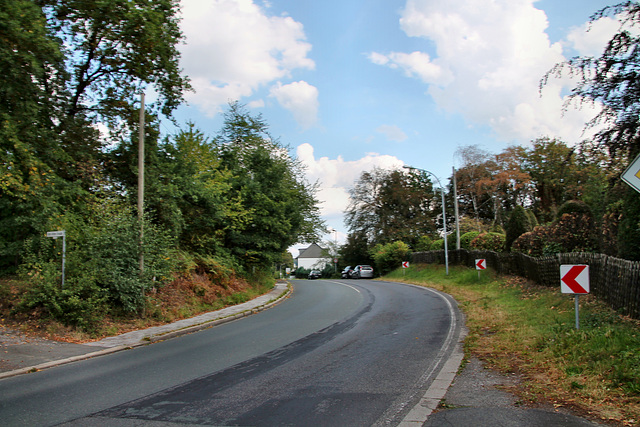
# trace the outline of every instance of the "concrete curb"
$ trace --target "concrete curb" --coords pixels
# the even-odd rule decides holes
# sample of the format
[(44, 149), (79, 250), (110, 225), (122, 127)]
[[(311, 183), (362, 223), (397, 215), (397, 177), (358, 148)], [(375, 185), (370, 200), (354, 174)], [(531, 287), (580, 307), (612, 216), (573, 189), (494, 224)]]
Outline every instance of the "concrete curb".
[[(0, 373), (0, 379), (36, 372), (53, 367), (127, 350), (181, 336), (224, 324), (257, 313), (274, 306), (290, 295), (292, 290), (289, 282), (284, 286), (277, 286), (282, 284), (276, 284), (273, 290), (262, 296), (248, 302), (205, 314), (215, 316), (215, 313), (221, 312), (220, 316), (189, 326), (176, 326), (177, 329), (147, 334), (142, 331), (141, 337), (138, 341), (124, 345), (118, 345), (93, 352), (61, 359), (54, 360), (33, 366)], [(238, 309), (247, 307), (238, 313), (234, 314), (224, 314), (226, 309)], [(271, 296), (267, 302), (256, 304), (256, 301)], [(170, 329), (172, 324), (163, 326)], [(95, 342), (87, 345), (100, 345)], [(155, 328), (149, 328), (152, 332)]]

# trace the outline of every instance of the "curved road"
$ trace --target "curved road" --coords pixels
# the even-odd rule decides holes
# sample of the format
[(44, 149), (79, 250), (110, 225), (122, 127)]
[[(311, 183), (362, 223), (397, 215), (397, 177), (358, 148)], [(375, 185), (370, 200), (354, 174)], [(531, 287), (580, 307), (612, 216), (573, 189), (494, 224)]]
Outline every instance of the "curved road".
[(394, 283), (364, 280), (352, 281), (294, 280), (294, 295), (273, 308), (245, 318), (196, 333), (135, 349), (0, 381), (0, 419), (3, 425), (173, 425), (327, 425), (397, 425), (425, 393), (456, 344), (462, 323), (455, 304), (449, 297), (428, 289)]

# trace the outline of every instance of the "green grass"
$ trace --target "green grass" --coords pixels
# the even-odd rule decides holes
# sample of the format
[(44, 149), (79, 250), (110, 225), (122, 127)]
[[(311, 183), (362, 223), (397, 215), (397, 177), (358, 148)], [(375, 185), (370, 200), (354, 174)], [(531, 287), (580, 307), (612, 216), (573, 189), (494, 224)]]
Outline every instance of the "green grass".
[(481, 358), (488, 366), (504, 372), (515, 372), (523, 375), (524, 381), (520, 397), (534, 401), (547, 401), (560, 406), (571, 406), (605, 419), (628, 425), (640, 424), (640, 323), (620, 316), (591, 296), (580, 296), (580, 330), (575, 329), (574, 296), (561, 293), (559, 283), (557, 288), (540, 287), (515, 277), (499, 277), (491, 271), (482, 271), (480, 279), (476, 270), (457, 266), (451, 267), (448, 277), (443, 266), (419, 265), (390, 273), (385, 279), (403, 281), (431, 287), (450, 294), (455, 298), (466, 315), (469, 332), (465, 345), (467, 352)]

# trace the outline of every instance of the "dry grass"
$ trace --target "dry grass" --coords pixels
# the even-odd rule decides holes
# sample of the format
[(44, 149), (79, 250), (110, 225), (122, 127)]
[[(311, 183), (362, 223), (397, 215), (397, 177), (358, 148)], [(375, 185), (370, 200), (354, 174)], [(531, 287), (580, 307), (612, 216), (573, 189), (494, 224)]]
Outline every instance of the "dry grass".
[(389, 278), (431, 287), (450, 294), (458, 301), (467, 318), (468, 334), (465, 351), (480, 358), (489, 367), (505, 373), (517, 373), (522, 380), (516, 392), (524, 402), (553, 404), (556, 408), (563, 406), (610, 423), (627, 426), (640, 424), (640, 328), (638, 322), (623, 318), (604, 306), (591, 296), (580, 297), (581, 330), (575, 330), (574, 299), (570, 296), (562, 295), (559, 290), (537, 286), (515, 277), (498, 277), (490, 272), (484, 272), (480, 281), (475, 270), (459, 267), (450, 268), (450, 275), (446, 277), (443, 266), (412, 266), (409, 271), (392, 273)]
[(240, 303), (254, 298), (270, 290), (270, 285), (251, 285), (245, 280), (232, 275), (223, 280), (210, 274), (194, 272), (188, 276), (184, 275), (177, 277), (171, 282), (147, 293), (147, 303), (143, 313), (124, 313), (115, 311), (104, 316), (95, 330), (90, 333), (63, 324), (53, 319), (41, 310), (34, 310), (28, 313), (13, 313), (12, 310), (30, 286), (26, 283), (15, 280), (5, 280), (0, 283), (0, 325), (20, 332), (25, 335), (65, 342), (82, 343), (110, 336), (168, 323)]

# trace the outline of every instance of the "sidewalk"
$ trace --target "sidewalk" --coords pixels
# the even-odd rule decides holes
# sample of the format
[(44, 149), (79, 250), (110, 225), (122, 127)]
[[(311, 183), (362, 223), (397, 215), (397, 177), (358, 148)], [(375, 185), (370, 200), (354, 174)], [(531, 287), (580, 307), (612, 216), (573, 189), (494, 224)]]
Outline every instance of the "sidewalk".
[(0, 327), (0, 379), (45, 369), (55, 366), (148, 344), (201, 330), (228, 322), (259, 312), (276, 304), (289, 294), (290, 290), (286, 283), (277, 283), (271, 292), (244, 303), (229, 307), (172, 323), (110, 337), (94, 342), (79, 344), (60, 342), (37, 338), (29, 338), (6, 330)]

